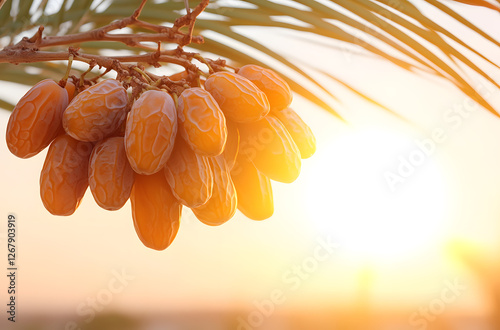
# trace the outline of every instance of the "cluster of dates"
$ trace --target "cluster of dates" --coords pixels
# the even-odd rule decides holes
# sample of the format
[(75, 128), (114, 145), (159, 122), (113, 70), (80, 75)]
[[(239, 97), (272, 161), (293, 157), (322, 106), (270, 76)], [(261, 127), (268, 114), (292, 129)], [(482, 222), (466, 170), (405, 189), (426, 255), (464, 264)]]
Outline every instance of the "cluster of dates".
[(273, 199), (270, 180), (289, 183), (298, 177), (302, 158), (310, 157), (315, 152), (315, 139), (310, 129), (290, 107), (292, 96), (289, 85), (273, 71), (254, 65), (247, 65), (240, 68), (237, 73), (222, 71), (211, 74), (201, 87), (185, 88), (178, 97), (154, 88), (145, 91), (133, 102), (122, 83), (114, 79), (104, 80), (75, 94), (75, 85), (68, 81), (64, 88), (52, 80), (43, 80), (30, 89), (17, 104), (8, 123), (6, 138), (9, 149), (15, 155), (22, 158), (34, 156), (50, 144), (40, 178), (41, 199), (47, 210), (54, 215), (72, 215), (78, 207), (88, 186), (98, 205), (107, 210), (119, 210), (130, 198), (135, 229), (142, 242), (149, 248), (162, 250), (169, 246), (178, 231), (182, 205), (190, 208), (199, 220), (208, 225), (220, 225), (233, 217), (237, 208), (249, 218), (261, 221), (273, 215)]

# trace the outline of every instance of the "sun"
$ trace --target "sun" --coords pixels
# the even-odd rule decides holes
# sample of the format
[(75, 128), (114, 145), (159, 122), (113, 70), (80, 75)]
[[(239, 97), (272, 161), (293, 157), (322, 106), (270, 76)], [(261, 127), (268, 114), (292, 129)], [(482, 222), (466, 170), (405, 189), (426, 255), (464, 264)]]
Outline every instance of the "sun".
[(370, 129), (351, 131), (320, 148), (307, 175), (307, 204), (312, 216), (312, 221), (321, 233), (327, 233), (335, 237), (343, 251), (353, 258), (360, 258), (374, 262), (392, 262), (402, 258), (407, 258), (445, 241), (447, 214), (446, 188), (441, 170), (432, 154), (427, 154), (410, 138), (399, 133)]

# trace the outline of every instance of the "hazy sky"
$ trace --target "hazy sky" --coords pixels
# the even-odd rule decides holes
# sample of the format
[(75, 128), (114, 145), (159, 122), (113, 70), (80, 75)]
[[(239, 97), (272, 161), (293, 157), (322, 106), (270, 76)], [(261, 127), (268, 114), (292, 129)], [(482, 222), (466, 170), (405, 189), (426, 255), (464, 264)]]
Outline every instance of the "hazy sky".
[[(443, 281), (457, 278), (475, 288), (474, 280), (447, 256), (445, 247), (453, 239), (465, 239), (492, 250), (498, 247), (500, 211), (497, 200), (500, 189), (500, 121), (481, 109), (468, 112), (466, 118), (451, 111), (466, 105), (467, 99), (447, 83), (413, 75), (377, 59), (312, 45), (302, 40), (254, 29), (251, 33), (256, 37), (266, 37), (265, 42), (278, 47), (291, 56), (313, 64), (317, 63), (412, 120), (419, 128), (403, 123), (351, 95), (340, 86), (331, 85), (332, 92), (340, 94), (345, 103), (338, 108), (350, 122), (350, 127), (297, 96), (292, 105), (312, 128), (318, 139), (318, 152), (312, 159), (304, 160), (301, 177), (292, 184), (274, 184), (275, 216), (265, 221), (256, 223), (239, 214), (223, 226), (212, 228), (199, 223), (189, 211), (184, 213), (180, 231), (172, 246), (160, 253), (143, 247), (134, 231), (129, 203), (121, 211), (111, 212), (99, 209), (88, 191), (80, 208), (70, 217), (54, 217), (44, 209), (39, 196), (38, 180), (46, 151), (26, 161), (9, 154), (3, 137), (0, 143), (0, 201), (0, 214), (5, 217), (11, 212), (17, 214), (19, 226), (19, 252), (20, 292), (24, 310), (76, 314), (77, 306), (106, 288), (115, 271), (125, 271), (135, 278), (121, 292), (115, 295), (107, 310), (138, 312), (202, 308), (200, 309), (252, 308), (252, 301), (266, 298), (275, 288), (284, 291), (288, 300), (279, 307), (281, 311), (317, 303), (343, 305), (356, 300), (361, 270), (371, 266), (374, 273), (373, 300), (376, 305), (405, 302), (409, 312), (415, 307), (425, 303), (442, 290)], [(388, 188), (386, 172), (396, 173), (402, 159), (407, 159), (437, 129), (444, 137), (394, 192)], [(330, 238), (339, 241), (339, 248), (298, 281), (293, 267), (307, 264), (317, 248)], [(465, 7), (471, 19), (500, 40), (500, 24), (496, 15), (475, 8)], [(473, 288), (461, 296), (456, 306), (471, 306), (483, 312), (484, 300), (481, 292)], [(479, 41), (457, 27), (457, 33), (493, 58), (500, 58), (500, 51)], [(2, 84), (1, 94), (8, 93), (15, 100), (24, 94), (25, 89)], [(9, 113), (0, 110), (0, 136), (4, 136)], [(500, 109), (500, 94), (495, 89), (485, 97)]]

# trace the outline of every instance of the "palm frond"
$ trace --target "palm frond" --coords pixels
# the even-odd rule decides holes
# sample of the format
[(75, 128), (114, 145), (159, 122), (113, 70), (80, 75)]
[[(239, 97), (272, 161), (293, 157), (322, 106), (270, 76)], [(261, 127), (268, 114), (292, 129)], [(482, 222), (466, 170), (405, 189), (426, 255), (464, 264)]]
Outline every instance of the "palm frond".
[(470, 5), (484, 7), (495, 10), (500, 12), (500, 7), (485, 0), (455, 0), (455, 1)]
[[(205, 36), (206, 44), (190, 46), (200, 51), (230, 60), (236, 66), (252, 62), (269, 68), (277, 61), (281, 64), (277, 70), (284, 76), (297, 93), (340, 117), (334, 105), (340, 96), (321, 84), (299, 64), (290, 59), (279, 50), (270, 47), (239, 32), (236, 28), (258, 27), (291, 31), (301, 36), (315, 35), (337, 45), (337, 49), (351, 49), (369, 56), (377, 56), (403, 69), (415, 72), (426, 72), (451, 82), (464, 93), (493, 114), (498, 115), (495, 109), (474, 89), (472, 80), (465, 78), (468, 73), (473, 73), (498, 88), (499, 84), (493, 77), (494, 70), (500, 70), (500, 64), (455, 35), (449, 28), (425, 15), (424, 6), (433, 7), (471, 31), (486, 42), (500, 46), (498, 41), (453, 9), (455, 4), (478, 6), (486, 10), (500, 11), (500, 5), (484, 0), (427, 0), (423, 2), (404, 0), (334, 0), (330, 1), (290, 0), (285, 3), (263, 0), (244, 0), (240, 1), (214, 0), (196, 22), (195, 33)], [(8, 36), (13, 41), (18, 39), (24, 30), (44, 24), (47, 33), (56, 34), (80, 31), (90, 25), (97, 27), (131, 14), (138, 5), (138, 0), (125, 0), (108, 2), (93, 0), (73, 1), (69, 7), (64, 0), (59, 8), (47, 8), (48, 0), (36, 5), (33, 0), (19, 1), (18, 8), (12, 8), (13, 2), (8, 0), (0, 10), (0, 38)], [(159, 1), (149, 1), (141, 14), (141, 19), (158, 24), (172, 22), (178, 17), (184, 8), (183, 0)], [(1, 65), (0, 80), (29, 84), (65, 70), (64, 64), (56, 64), (61, 69), (54, 71), (54, 64), (38, 63), (39, 74), (18, 74), (26, 66), (16, 67), (17, 76), (12, 73), (11, 65)], [(121, 44), (88, 42), (80, 45), (86, 52), (97, 53), (112, 50), (139, 51)], [(379, 100), (374, 100), (326, 71), (322, 72), (362, 97), (386, 110)], [(191, 6), (197, 5), (197, 1), (191, 1)], [(254, 49), (250, 54), (248, 48)]]

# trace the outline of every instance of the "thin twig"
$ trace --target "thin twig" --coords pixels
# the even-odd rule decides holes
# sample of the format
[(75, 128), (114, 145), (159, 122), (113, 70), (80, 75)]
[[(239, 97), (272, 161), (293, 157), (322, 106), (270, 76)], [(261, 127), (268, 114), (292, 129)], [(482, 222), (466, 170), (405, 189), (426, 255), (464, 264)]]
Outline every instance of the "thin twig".
[[(197, 53), (183, 51), (183, 46), (192, 43), (204, 43), (203, 36), (193, 36), (194, 26), (197, 17), (207, 6), (210, 0), (202, 0), (192, 11), (189, 7), (189, 2), (186, 0), (186, 14), (175, 21), (172, 27), (167, 27), (146, 22), (138, 19), (148, 0), (142, 0), (139, 6), (132, 15), (93, 30), (89, 31), (60, 36), (43, 36), (44, 27), (40, 26), (34, 35), (30, 38), (26, 37), (14, 45), (9, 45), (0, 51), (0, 63), (10, 63), (14, 64), (55, 61), (70, 61), (64, 79), (68, 78), (73, 60), (89, 64), (88, 74), (94, 67), (105, 68), (105, 72), (91, 80), (85, 79), (85, 73), (80, 76), (80, 85), (95, 83), (103, 75), (112, 70), (117, 73), (117, 79), (130, 86), (139, 94), (141, 90), (150, 89), (157, 89), (166, 90), (173, 93), (180, 93), (189, 86), (185, 81), (177, 82), (172, 81), (164, 76), (158, 76), (146, 71), (141, 63), (157, 67), (162, 63), (169, 63), (181, 66), (192, 76), (191, 80), (199, 80), (200, 75), (206, 76), (214, 71), (221, 70), (221, 62), (203, 58)], [(118, 42), (136, 48), (146, 49), (149, 53), (138, 55), (106, 56), (82, 53), (79, 49), (71, 46), (92, 41), (105, 41)], [(112, 34), (110, 32), (129, 26), (141, 27), (152, 32), (130, 34), (132, 33)], [(206, 73), (201, 70), (191, 61), (195, 58), (206, 64), (210, 71)], [(162, 42), (176, 43), (179, 47), (169, 50), (161, 50)], [(67, 51), (50, 51), (42, 50), (45, 48), (64, 45), (69, 47)], [(158, 46), (154, 48), (149, 47), (143, 42), (155, 42)], [(188, 33), (181, 32), (180, 28), (188, 26)]]
[(131, 17), (135, 19), (136, 21), (142, 11), (147, 1), (148, 0), (142, 0), (141, 4), (140, 5), (135, 11)]
[(194, 10), (184, 16), (178, 18), (174, 23), (174, 29), (177, 31), (181, 28), (188, 25), (192, 22), (195, 21), (197, 16), (201, 14), (208, 5), (209, 4), (209, 0), (202, 0), (195, 8)]
[(74, 55), (70, 53), (69, 55), (67, 68), (66, 72), (64, 76), (61, 80), (62, 81), (64, 81), (64, 85), (70, 74), (71, 69), (74, 56)]
[[(113, 67), (113, 61), (118, 61), (124, 63), (135, 63), (142, 62), (154, 65), (160, 62), (180, 65), (188, 69), (196, 66), (189, 61), (181, 56), (169, 55), (175, 53), (175, 51), (163, 51), (159, 55), (155, 53), (136, 55), (110, 56), (104, 56), (89, 54), (79, 53), (73, 58), (76, 60), (88, 63), (92, 60), (95, 60), (96, 64), (103, 67)], [(22, 50), (2, 50), (0, 53), (0, 63), (10, 63), (14, 64), (40, 62), (67, 60), (69, 59), (70, 53), (66, 52), (54, 52)]]
[[(193, 37), (178, 31), (177, 27), (166, 27), (153, 24), (138, 20), (138, 18), (147, 0), (143, 0), (140, 5), (131, 16), (113, 22), (109, 24), (96, 29), (84, 32), (73, 34), (58, 36), (48, 36), (42, 38), (43, 26), (40, 26), (37, 32), (30, 38), (24, 38), (17, 44), (7, 47), (12, 48), (33, 49), (37, 50), (42, 48), (55, 46), (79, 44), (83, 42), (94, 41), (105, 41), (120, 42), (129, 46), (144, 48), (141, 42), (173, 42), (182, 45), (186, 45), (186, 38), (191, 42), (200, 44), (204, 42), (203, 37), (199, 36)], [(156, 34), (150, 33), (126, 34), (109, 34), (109, 32), (123, 28), (132, 25), (136, 25), (157, 32)], [(200, 10), (195, 10), (188, 15), (184, 16), (186, 21), (189, 23), (200, 13), (193, 15)]]
[(190, 5), (189, 4), (189, 0), (184, 0), (185, 7), (186, 9), (186, 13), (189, 14), (191, 13)]
[[(61, 45), (76, 44), (88, 41), (109, 41), (120, 42), (132, 47), (136, 47), (142, 42), (155, 42), (157, 41), (181, 43), (184, 39), (184, 35), (180, 34), (176, 34), (172, 37), (169, 33), (159, 34), (151, 34), (147, 33), (139, 34), (106, 34), (108, 33), (101, 34), (101, 31), (95, 30), (95, 32), (63, 36), (53, 36), (44, 38), (42, 43), (37, 47), (45, 47)], [(192, 38), (193, 43), (202, 43), (204, 38)]]

